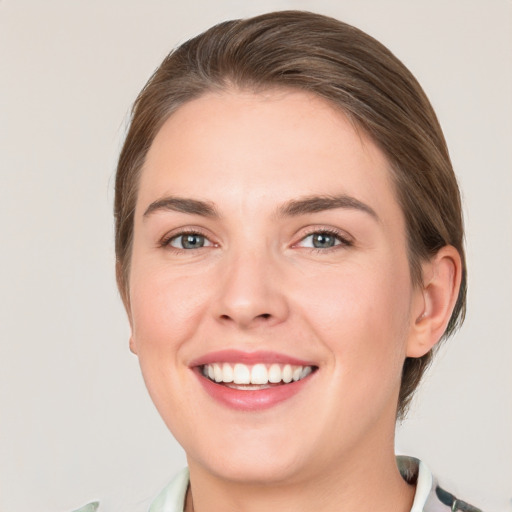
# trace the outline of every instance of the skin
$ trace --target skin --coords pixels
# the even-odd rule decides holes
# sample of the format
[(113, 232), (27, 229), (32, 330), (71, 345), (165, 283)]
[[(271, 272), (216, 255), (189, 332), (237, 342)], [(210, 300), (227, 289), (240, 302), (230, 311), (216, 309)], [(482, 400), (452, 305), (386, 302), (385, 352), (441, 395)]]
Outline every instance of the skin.
[[(132, 332), (130, 347), (137, 354), (148, 390), (164, 421), (186, 451), (192, 481), (186, 508), (202, 511), (321, 510), (410, 510), (415, 490), (400, 477), (394, 459), (395, 418), (402, 365), (406, 356), (420, 357), (438, 341), (449, 318), (460, 279), (460, 260), (454, 248), (446, 247), (424, 266), (424, 286), (413, 287), (407, 257), (404, 217), (396, 199), (387, 160), (373, 142), (323, 100), (303, 92), (271, 91), (259, 94), (229, 91), (209, 94), (186, 104), (168, 119), (153, 142), (142, 173), (136, 208), (128, 309)], [(297, 395), (264, 411), (236, 411), (212, 399), (204, 390), (189, 364), (206, 353), (223, 349), (270, 350), (314, 362), (318, 369)], [(360, 208), (342, 207), (293, 215), (277, 213), (290, 201), (343, 194), (364, 204), (375, 214)], [(216, 209), (216, 217), (156, 207), (145, 215), (151, 204), (170, 196), (206, 201)], [(312, 234), (328, 229), (337, 232), (336, 245), (328, 249), (313, 247)], [(198, 249), (183, 249), (179, 236), (183, 229), (200, 233), (206, 244)]]

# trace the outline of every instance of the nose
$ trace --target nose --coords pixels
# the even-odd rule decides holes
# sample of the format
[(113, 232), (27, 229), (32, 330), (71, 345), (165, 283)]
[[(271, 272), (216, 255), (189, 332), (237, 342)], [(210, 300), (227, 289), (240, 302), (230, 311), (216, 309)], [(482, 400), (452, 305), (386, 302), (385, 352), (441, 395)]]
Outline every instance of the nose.
[(225, 265), (219, 288), (218, 299), (215, 306), (217, 320), (225, 324), (231, 324), (241, 329), (250, 329), (260, 326), (271, 326), (279, 324), (287, 318), (289, 311), (288, 303), (286, 299), (286, 288), (283, 281), (283, 275), (275, 261), (267, 255), (258, 254), (254, 252), (245, 251), (241, 254), (235, 255)]

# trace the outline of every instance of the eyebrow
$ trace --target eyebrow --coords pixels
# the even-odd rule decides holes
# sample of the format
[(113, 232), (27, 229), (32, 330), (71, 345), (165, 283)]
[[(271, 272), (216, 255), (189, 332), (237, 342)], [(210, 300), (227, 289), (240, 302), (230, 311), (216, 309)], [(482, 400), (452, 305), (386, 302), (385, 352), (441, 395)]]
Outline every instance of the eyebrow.
[(193, 214), (208, 217), (217, 218), (219, 215), (213, 203), (194, 199), (170, 196), (152, 202), (145, 211), (142, 217), (146, 217), (155, 212), (160, 211), (172, 211), (189, 214)]
[(358, 210), (368, 214), (376, 220), (380, 220), (377, 214), (370, 206), (351, 196), (342, 194), (340, 195), (332, 195), (310, 196), (301, 199), (288, 201), (278, 209), (278, 216), (299, 216), (305, 214), (315, 213), (327, 210), (341, 208)]
[[(343, 194), (339, 195), (314, 195), (288, 201), (278, 208), (277, 213), (277, 217), (292, 217), (334, 209), (341, 208), (358, 210), (368, 214), (376, 220), (380, 220), (377, 214), (370, 206), (351, 196)], [(157, 211), (172, 211), (189, 214), (199, 215), (205, 217), (216, 218), (220, 217), (214, 203), (200, 200), (173, 196), (169, 196), (152, 202), (144, 212), (143, 217), (146, 217)]]

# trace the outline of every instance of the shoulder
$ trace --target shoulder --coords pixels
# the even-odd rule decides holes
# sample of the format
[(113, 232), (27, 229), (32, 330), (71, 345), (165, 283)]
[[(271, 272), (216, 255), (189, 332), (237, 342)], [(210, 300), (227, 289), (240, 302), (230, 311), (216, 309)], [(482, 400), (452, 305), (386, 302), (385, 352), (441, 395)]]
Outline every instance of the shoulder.
[(416, 485), (416, 493), (411, 512), (482, 512), (482, 510), (469, 504), (441, 487), (425, 463), (417, 459), (410, 457), (399, 456), (396, 461), (402, 476), (407, 482)]
[(99, 502), (95, 501), (97, 502), (92, 502), (80, 508), (73, 511), (74, 512), (95, 512), (97, 511), (99, 506)]
[[(188, 468), (183, 468), (157, 496), (152, 502), (148, 512), (183, 512), (184, 508), (186, 495), (189, 483), (189, 473)], [(99, 501), (94, 501), (78, 509), (73, 510), (72, 512), (107, 512), (113, 508), (109, 506), (104, 510), (105, 503), (101, 506)]]
[(149, 512), (183, 512), (185, 504), (185, 499), (189, 484), (189, 473), (188, 468), (183, 468), (161, 492), (152, 503)]
[(482, 510), (473, 506), (462, 500), (456, 497), (452, 494), (446, 491), (438, 485), (436, 485), (435, 490), (435, 496), (438, 502), (446, 506), (450, 511), (455, 512), (482, 512)]

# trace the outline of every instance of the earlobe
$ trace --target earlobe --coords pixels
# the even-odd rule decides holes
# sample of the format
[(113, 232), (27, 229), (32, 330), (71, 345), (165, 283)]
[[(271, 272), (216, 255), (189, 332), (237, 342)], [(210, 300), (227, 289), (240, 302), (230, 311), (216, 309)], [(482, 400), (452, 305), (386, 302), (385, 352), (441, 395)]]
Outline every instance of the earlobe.
[(132, 333), (130, 336), (129, 342), (129, 346), (130, 350), (133, 354), (137, 355), (137, 349), (136, 344)]
[(441, 338), (447, 326), (457, 299), (461, 279), (462, 265), (459, 253), (453, 246), (445, 246), (439, 250), (435, 256), (423, 265), (423, 286), (417, 290), (417, 298), (413, 307), (411, 320), (412, 324), (407, 347), (407, 357), (421, 357), (431, 350)]
[(133, 337), (133, 328), (131, 312), (129, 292), (127, 284), (124, 277), (122, 266), (118, 260), (116, 263), (116, 279), (118, 287), (119, 292), (128, 317), (129, 322), (132, 333), (129, 339), (129, 349), (133, 354), (137, 355), (137, 350), (135, 341)]

